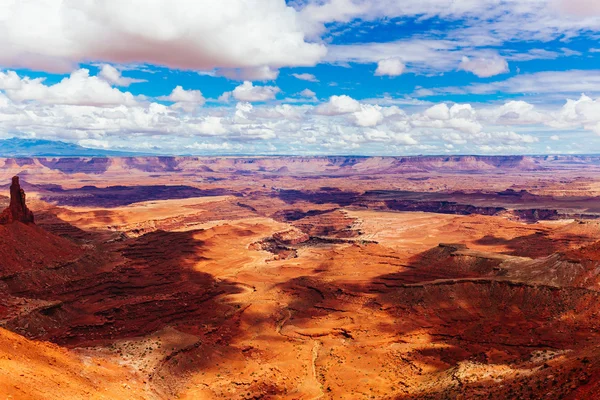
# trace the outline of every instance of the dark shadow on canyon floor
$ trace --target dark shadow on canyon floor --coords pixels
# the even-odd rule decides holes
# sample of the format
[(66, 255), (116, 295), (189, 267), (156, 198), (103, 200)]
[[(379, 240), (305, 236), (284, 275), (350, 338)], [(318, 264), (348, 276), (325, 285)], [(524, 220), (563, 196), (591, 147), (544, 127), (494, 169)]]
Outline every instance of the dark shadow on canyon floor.
[[(467, 261), (462, 267), (460, 257), (451, 260), (449, 248), (445, 246), (431, 249), (413, 258), (407, 266), (396, 265), (401, 271), (376, 277), (366, 283), (350, 283), (331, 280), (328, 276), (329, 268), (320, 269), (317, 275), (294, 278), (278, 286), (291, 300), (287, 306), (293, 315), (286, 323), (296, 327), (325, 326), (336, 321), (344, 321), (344, 315), (352, 315), (355, 321), (361, 321), (355, 332), (340, 325), (338, 330), (331, 330), (332, 336), (341, 332), (352, 341), (356, 335), (364, 335), (372, 329), (372, 334), (402, 343), (413, 334), (430, 337), (432, 346), (405, 354), (406, 358), (417, 357), (439, 371), (452, 371), (464, 362), (478, 364), (518, 365), (529, 362), (534, 351), (558, 351), (584, 350), (591, 344), (600, 342), (599, 324), (595, 315), (600, 311), (600, 293), (577, 287), (558, 287), (507, 281), (486, 275), (494, 269), (494, 261)], [(500, 398), (529, 398), (529, 393), (541, 393), (516, 387), (505, 387), (502, 382), (488, 379), (482, 383)], [(577, 367), (559, 367), (560, 379), (548, 385), (561, 386), (556, 382), (572, 381), (580, 386)], [(532, 363), (533, 374), (516, 381), (530, 384), (544, 385), (545, 372), (537, 372), (544, 362)], [(446, 393), (442, 390), (404, 398), (455, 398), (462, 390), (460, 386), (452, 388)], [(578, 386), (563, 388), (561, 393), (576, 393)], [(365, 253), (364, 263), (377, 260)], [(382, 257), (394, 256), (391, 250)], [(439, 256), (439, 264), (431, 264)], [(488, 398), (484, 390), (481, 398)], [(474, 392), (480, 386), (472, 385)]]
[[(233, 282), (218, 281), (211, 275), (196, 269), (197, 264), (206, 259), (203, 255), (203, 242), (194, 238), (195, 231), (183, 232), (156, 231), (137, 238), (109, 243), (94, 243), (79, 260), (51, 269), (42, 269), (12, 276), (4, 281), (8, 295), (48, 301), (51, 305), (12, 320), (6, 327), (32, 338), (48, 340), (67, 346), (80, 346), (145, 335), (167, 326), (179, 327), (193, 334), (194, 327), (212, 325), (217, 326), (228, 315), (237, 310), (236, 306), (218, 301), (224, 295), (238, 293), (243, 290)], [(78, 231), (69, 232), (76, 240), (80, 235)]]

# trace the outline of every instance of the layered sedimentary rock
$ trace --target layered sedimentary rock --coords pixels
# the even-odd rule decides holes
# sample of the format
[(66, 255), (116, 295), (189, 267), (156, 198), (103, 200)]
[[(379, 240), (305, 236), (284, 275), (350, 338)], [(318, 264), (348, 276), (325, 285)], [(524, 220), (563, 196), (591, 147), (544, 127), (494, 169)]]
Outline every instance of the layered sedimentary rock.
[(10, 187), (10, 205), (0, 215), (0, 224), (7, 224), (15, 222), (30, 223), (34, 223), (34, 214), (27, 208), (26, 201), (26, 196), (24, 191), (21, 187), (19, 181), (19, 176), (12, 177), (12, 184)]
[(285, 231), (278, 232), (273, 235), (273, 238), (282, 243), (288, 245), (294, 245), (306, 242), (310, 239), (309, 235), (297, 229), (293, 228)]

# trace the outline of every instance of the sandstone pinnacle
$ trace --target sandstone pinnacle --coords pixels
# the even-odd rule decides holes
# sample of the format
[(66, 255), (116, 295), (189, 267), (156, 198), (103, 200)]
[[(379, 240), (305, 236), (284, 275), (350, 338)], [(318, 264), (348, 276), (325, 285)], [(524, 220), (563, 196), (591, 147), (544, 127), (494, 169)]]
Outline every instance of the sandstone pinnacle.
[(34, 217), (32, 212), (27, 208), (26, 201), (26, 196), (24, 191), (21, 187), (19, 181), (19, 176), (12, 177), (12, 183), (10, 187), (10, 204), (0, 215), (0, 224), (7, 224), (15, 222), (30, 223), (34, 223)]

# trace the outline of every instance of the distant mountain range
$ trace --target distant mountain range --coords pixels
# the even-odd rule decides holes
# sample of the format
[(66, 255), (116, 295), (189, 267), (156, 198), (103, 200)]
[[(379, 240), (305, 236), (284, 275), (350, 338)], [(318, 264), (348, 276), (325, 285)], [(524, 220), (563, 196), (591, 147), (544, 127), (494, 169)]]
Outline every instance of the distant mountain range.
[[(235, 154), (221, 154), (219, 155), (203, 155), (203, 157), (227, 158), (274, 159), (297, 160), (335, 160), (335, 164), (341, 160), (341, 167), (348, 167), (370, 158), (386, 159), (390, 160), (394, 159), (401, 164), (410, 164), (414, 166), (432, 163), (443, 163), (447, 168), (449, 163), (453, 164), (453, 168), (478, 170), (480, 166), (472, 165), (480, 162), (489, 163), (496, 167), (500, 167), (499, 163), (504, 167), (511, 163), (524, 164), (538, 163), (542, 161), (556, 161), (569, 164), (590, 164), (600, 165), (600, 155), (595, 154), (559, 155), (441, 155), (395, 156), (334, 155), (320, 155), (308, 156), (286, 155)], [(9, 138), (11, 139), (0, 140), (0, 158), (71, 157), (131, 157), (184, 158), (188, 157), (195, 158), (200, 156), (187, 153), (175, 154), (110, 150), (89, 148), (68, 142), (38, 139)], [(287, 161), (281, 168), (288, 168)], [(530, 164), (529, 169), (534, 166)]]
[(95, 157), (118, 156), (139, 156), (139, 153), (87, 148), (71, 143), (66, 142), (36, 139), (32, 139), (10, 138), (12, 139), (0, 140), (0, 157), (14, 158), (23, 157), (48, 157), (52, 156), (71, 157)]

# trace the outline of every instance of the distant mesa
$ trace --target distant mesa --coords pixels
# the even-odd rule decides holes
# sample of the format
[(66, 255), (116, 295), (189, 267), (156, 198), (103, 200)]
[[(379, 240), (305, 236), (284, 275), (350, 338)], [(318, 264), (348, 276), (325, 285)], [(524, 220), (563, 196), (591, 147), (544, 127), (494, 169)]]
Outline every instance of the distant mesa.
[(10, 187), (10, 205), (0, 215), (0, 224), (4, 225), (15, 222), (20, 222), (28, 224), (30, 223), (34, 223), (34, 214), (27, 208), (26, 201), (26, 196), (24, 191), (21, 187), (19, 181), (19, 176), (12, 177), (12, 183)]

